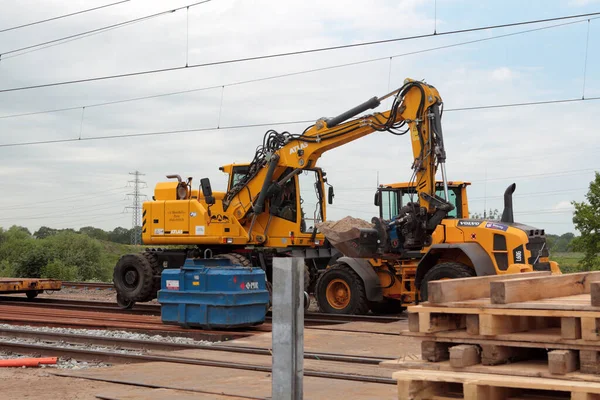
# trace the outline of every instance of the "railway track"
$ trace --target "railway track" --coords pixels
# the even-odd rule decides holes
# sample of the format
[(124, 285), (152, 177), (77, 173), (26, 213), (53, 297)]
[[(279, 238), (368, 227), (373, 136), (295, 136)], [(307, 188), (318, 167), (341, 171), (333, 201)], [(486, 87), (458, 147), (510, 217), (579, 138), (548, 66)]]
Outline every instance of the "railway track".
[[(22, 297), (0, 296), (0, 305), (13, 305), (36, 308), (53, 308), (57, 309), (105, 312), (111, 313), (141, 315), (149, 315), (160, 316), (160, 305), (156, 304), (136, 304), (133, 309), (128, 310), (124, 310), (118, 307), (117, 303), (107, 302), (57, 299), (45, 298), (38, 298), (31, 300)], [(364, 315), (347, 315), (331, 314), (312, 312), (305, 312), (305, 323), (310, 324), (339, 324), (351, 322), (370, 322), (383, 323), (394, 322), (406, 319), (405, 315), (386, 316)], [(268, 322), (271, 318), (271, 313), (269, 311), (266, 318)]]
[[(8, 351), (21, 354), (36, 354), (42, 356), (73, 358), (80, 361), (101, 362), (114, 364), (152, 362), (163, 362), (265, 372), (271, 372), (271, 367), (267, 365), (216, 360), (209, 357), (203, 358), (194, 358), (170, 355), (156, 354), (143, 354), (127, 353), (108, 350), (99, 350), (77, 347), (68, 347), (64, 344), (96, 345), (110, 346), (116, 349), (122, 349), (164, 351), (187, 350), (191, 349), (271, 356), (270, 349), (219, 345), (180, 344), (142, 340), (115, 338), (59, 333), (50, 333), (30, 331), (15, 329), (0, 329), (0, 350)], [(387, 384), (396, 384), (395, 380), (386, 377), (324, 371), (304, 368), (304, 376)], [(321, 361), (334, 361), (354, 364), (375, 365), (390, 358), (369, 357), (315, 352), (306, 352), (303, 358)], [(42, 340), (44, 344), (9, 341), (5, 338), (33, 339)]]
[(95, 290), (114, 290), (114, 285), (111, 283), (87, 282), (66, 281), (62, 281), (62, 288), (67, 288)]

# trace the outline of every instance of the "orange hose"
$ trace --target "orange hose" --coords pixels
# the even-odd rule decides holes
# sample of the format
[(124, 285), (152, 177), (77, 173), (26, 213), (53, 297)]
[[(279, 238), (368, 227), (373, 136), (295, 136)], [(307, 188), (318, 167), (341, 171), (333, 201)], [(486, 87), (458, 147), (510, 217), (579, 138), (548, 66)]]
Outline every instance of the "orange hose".
[(42, 364), (57, 364), (57, 357), (49, 357), (47, 358), (28, 358), (10, 359), (0, 360), (0, 367), (38, 367)]

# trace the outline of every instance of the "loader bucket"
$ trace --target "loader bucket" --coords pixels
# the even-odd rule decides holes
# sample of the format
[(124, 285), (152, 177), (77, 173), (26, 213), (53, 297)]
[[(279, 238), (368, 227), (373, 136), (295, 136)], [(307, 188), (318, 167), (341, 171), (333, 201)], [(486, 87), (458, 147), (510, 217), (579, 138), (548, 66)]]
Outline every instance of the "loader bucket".
[(377, 253), (379, 241), (379, 236), (377, 230), (372, 227), (373, 225), (363, 220), (347, 217), (339, 221), (328, 221), (317, 225), (318, 230), (323, 233), (329, 242), (339, 251), (346, 256), (354, 258), (368, 258), (375, 257)]

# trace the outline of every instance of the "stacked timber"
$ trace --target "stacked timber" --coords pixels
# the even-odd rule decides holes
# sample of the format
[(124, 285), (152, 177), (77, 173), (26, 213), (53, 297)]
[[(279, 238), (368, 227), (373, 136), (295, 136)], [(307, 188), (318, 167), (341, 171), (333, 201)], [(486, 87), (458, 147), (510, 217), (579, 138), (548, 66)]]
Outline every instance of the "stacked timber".
[[(600, 271), (563, 275), (536, 272), (516, 275), (480, 277), (431, 282), (428, 287), (429, 301), (409, 308), (409, 331), (402, 334), (422, 338), (421, 361), (389, 361), (384, 363), (390, 368), (403, 368), (392, 376), (399, 381), (399, 400), (462, 398), (470, 400), (538, 398), (551, 399), (600, 399)], [(458, 397), (448, 397), (451, 391), (456, 391)]]

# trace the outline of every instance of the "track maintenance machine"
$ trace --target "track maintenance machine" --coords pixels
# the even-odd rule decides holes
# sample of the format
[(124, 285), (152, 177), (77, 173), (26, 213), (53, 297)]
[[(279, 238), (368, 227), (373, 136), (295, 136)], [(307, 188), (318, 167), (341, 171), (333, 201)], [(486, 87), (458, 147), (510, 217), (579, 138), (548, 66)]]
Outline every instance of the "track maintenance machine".
[[(153, 200), (143, 204), (142, 240), (147, 245), (188, 245), (186, 249), (150, 249), (143, 253), (124, 255), (115, 266), (114, 281), (121, 306), (131, 306), (134, 302), (152, 300), (160, 286), (160, 274), (164, 268), (179, 268), (187, 258), (216, 256), (228, 258), (242, 265), (252, 264), (264, 268), (270, 280), (271, 260), (273, 256), (303, 256), (315, 270), (327, 267), (317, 282), (317, 298), (335, 301), (318, 301), (323, 310), (340, 313), (362, 313), (388, 305), (390, 299), (411, 301), (415, 298), (417, 279), (410, 279), (399, 260), (410, 260), (418, 278), (440, 262), (448, 259), (463, 260), (470, 274), (482, 274), (516, 272), (518, 268), (504, 269), (494, 267), (493, 247), (481, 244), (479, 254), (486, 254), (493, 268), (479, 268), (471, 250), (461, 259), (455, 247), (448, 245), (446, 251), (439, 248), (432, 252), (434, 246), (423, 256), (421, 251), (432, 244), (432, 233), (454, 207), (449, 202), (444, 165), (445, 157), (441, 126), (441, 97), (435, 88), (425, 83), (407, 79), (401, 88), (379, 98), (375, 97), (356, 107), (333, 118), (319, 120), (299, 135), (268, 130), (250, 165), (227, 165), (221, 169), (230, 175), (227, 192), (213, 192), (208, 178), (201, 179), (199, 189), (192, 188), (192, 177), (185, 180), (176, 175), (168, 176), (175, 181), (157, 183)], [(419, 200), (406, 203), (392, 221), (378, 220), (375, 229), (354, 229), (360, 235), (344, 241), (337, 240), (335, 246), (348, 257), (340, 257), (326, 237), (315, 228), (326, 219), (326, 200), (332, 202), (334, 195), (331, 185), (325, 196), (326, 174), (315, 164), (323, 153), (377, 131), (388, 131), (397, 135), (410, 134), (414, 156), (412, 185)], [(352, 118), (379, 105), (381, 101), (391, 96), (395, 98), (389, 111)], [(442, 173), (444, 198), (436, 195), (435, 176), (439, 165)], [(509, 244), (519, 241), (525, 247), (530, 238), (513, 234)], [(525, 258), (519, 271), (533, 268)], [(495, 229), (508, 237), (513, 230)], [(313, 193), (314, 202), (306, 201), (307, 193)], [(407, 290), (413, 293), (413, 298), (403, 296)], [(524, 257), (532, 251), (524, 248)], [(318, 294), (324, 287), (325, 297)], [(303, 185), (310, 177), (311, 183)]]

